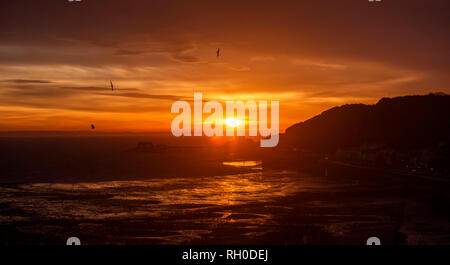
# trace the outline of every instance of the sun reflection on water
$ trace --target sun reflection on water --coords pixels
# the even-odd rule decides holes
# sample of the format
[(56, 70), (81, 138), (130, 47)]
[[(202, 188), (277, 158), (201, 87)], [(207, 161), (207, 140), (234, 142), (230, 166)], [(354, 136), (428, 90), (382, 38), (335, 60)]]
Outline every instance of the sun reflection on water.
[[(25, 213), (15, 218), (35, 218), (39, 216), (46, 219), (65, 219), (86, 221), (91, 220), (117, 220), (147, 218), (154, 220), (167, 220), (164, 222), (189, 223), (195, 223), (201, 226), (205, 234), (216, 226), (226, 223), (241, 223), (247, 226), (260, 226), (272, 218), (271, 214), (259, 211), (232, 208), (241, 205), (260, 203), (267, 203), (276, 198), (287, 196), (296, 192), (300, 189), (291, 173), (287, 171), (259, 172), (232, 175), (184, 178), (162, 178), (145, 180), (68, 183), (46, 183), (24, 184), (14, 188), (8, 188), (0, 187), (0, 203), (7, 203)], [(169, 243), (175, 243), (192, 238), (191, 233), (199, 233), (183, 229), (183, 233), (171, 231), (179, 235), (162, 236)], [(256, 167), (261, 165), (259, 161), (235, 161), (223, 163), (227, 165), (239, 167), (244, 166)], [(11, 221), (11, 216), (7, 220), (2, 217), (0, 221)], [(155, 236), (161, 240), (161, 236)]]

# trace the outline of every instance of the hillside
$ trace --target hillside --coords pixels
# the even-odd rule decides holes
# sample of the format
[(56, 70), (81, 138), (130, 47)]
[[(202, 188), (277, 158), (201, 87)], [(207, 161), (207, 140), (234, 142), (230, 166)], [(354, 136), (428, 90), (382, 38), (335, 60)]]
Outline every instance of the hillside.
[(420, 148), (441, 141), (448, 141), (450, 136), (450, 96), (442, 94), (431, 94), (424, 96), (408, 96), (392, 98), (383, 98), (375, 105), (352, 104), (332, 108), (304, 122), (298, 123), (288, 128), (281, 144), (289, 145), (299, 148), (330, 152), (335, 151), (340, 148), (354, 147), (369, 143), (378, 143), (400, 148)]
[(447, 168), (450, 161), (450, 96), (440, 93), (418, 96), (407, 96), (391, 98), (383, 98), (374, 105), (352, 104), (332, 108), (304, 122), (298, 123), (288, 128), (280, 141), (280, 147), (302, 150), (319, 154), (333, 155), (340, 160), (348, 161), (361, 164), (390, 166), (416, 168)]

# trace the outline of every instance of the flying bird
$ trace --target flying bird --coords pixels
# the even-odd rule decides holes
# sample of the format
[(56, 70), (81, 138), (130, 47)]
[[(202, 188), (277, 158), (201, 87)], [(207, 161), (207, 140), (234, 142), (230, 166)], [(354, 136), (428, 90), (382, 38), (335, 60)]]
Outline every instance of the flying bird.
[(218, 48), (216, 52), (216, 56), (219, 57), (220, 53), (220, 48)]
[(114, 87), (112, 81), (110, 79), (110, 82), (111, 90), (114, 91)]
[(95, 129), (95, 128), (94, 124), (91, 124), (91, 130)]

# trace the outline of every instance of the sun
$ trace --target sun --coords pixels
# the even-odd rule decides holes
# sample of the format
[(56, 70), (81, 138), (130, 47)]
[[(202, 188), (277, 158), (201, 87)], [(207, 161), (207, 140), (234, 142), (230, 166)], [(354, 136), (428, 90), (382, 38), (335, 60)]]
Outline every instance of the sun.
[(228, 118), (224, 120), (224, 123), (229, 126), (232, 127), (236, 127), (242, 124), (244, 122), (235, 118)]

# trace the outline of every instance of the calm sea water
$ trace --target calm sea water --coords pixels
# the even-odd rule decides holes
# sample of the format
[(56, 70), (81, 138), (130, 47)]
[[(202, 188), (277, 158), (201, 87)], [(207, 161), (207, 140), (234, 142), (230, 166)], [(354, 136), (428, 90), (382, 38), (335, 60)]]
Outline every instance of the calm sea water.
[(86, 244), (363, 244), (368, 237), (377, 236), (388, 244), (419, 243), (448, 243), (450, 233), (448, 223), (442, 218), (425, 214), (430, 209), (420, 203), (398, 196), (399, 191), (397, 186), (382, 187), (373, 185), (372, 180), (356, 179), (328, 179), (287, 170), (262, 170), (260, 161), (231, 161), (223, 163), (229, 166), (253, 169), (252, 173), (217, 176), (170, 178), (153, 178), (146, 180), (61, 183), (35, 183), (0, 186), (0, 225), (13, 243), (25, 244), (29, 243), (56, 244), (71, 236), (77, 236)]
[[(30, 229), (37, 233), (53, 233), (55, 237), (65, 229), (60, 227), (68, 222), (77, 222), (95, 227), (100, 223), (129, 220), (134, 222), (138, 220), (148, 220), (147, 231), (154, 229), (160, 230), (154, 235), (145, 232), (140, 235), (127, 235), (125, 231), (120, 237), (143, 239), (153, 239), (159, 243), (184, 243), (211, 233), (218, 224), (231, 223), (238, 227), (241, 222), (246, 237), (251, 237), (256, 226), (262, 227), (274, 220), (273, 211), (264, 209), (271, 209), (271, 203), (280, 198), (293, 195), (302, 190), (314, 188), (312, 183), (302, 182), (295, 172), (281, 171), (264, 172), (260, 171), (252, 173), (218, 176), (187, 178), (154, 178), (147, 180), (93, 182), (83, 183), (34, 183), (0, 188), (0, 203), (16, 211), (16, 215), (0, 215), (0, 222), (30, 222), (30, 227), (20, 227), (24, 230)], [(224, 165), (261, 169), (259, 161), (224, 162)], [(164, 227), (157, 222), (165, 222)], [(262, 235), (260, 231), (254, 235)], [(61, 223), (55, 225), (55, 220)]]

